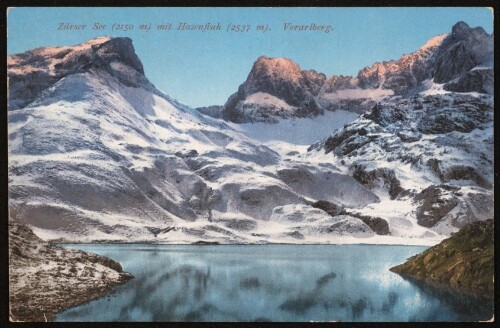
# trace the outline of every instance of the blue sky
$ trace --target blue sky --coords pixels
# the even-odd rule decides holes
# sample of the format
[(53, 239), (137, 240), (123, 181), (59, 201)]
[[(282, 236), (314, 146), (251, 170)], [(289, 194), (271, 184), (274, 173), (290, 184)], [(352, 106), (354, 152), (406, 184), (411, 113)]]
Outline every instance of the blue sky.
[[(126, 36), (132, 39), (137, 53), (143, 63), (147, 77), (159, 88), (175, 98), (193, 107), (216, 104), (223, 104), (246, 78), (255, 60), (261, 55), (291, 58), (304, 69), (314, 69), (329, 76), (334, 74), (355, 75), (360, 69), (377, 61), (397, 59), (403, 54), (413, 52), (433, 36), (449, 32), (455, 23), (462, 20), (473, 27), (481, 26), (490, 34), (493, 30), (493, 15), (489, 8), (11, 8), (8, 13), (8, 54), (23, 52), (34, 47), (73, 45), (98, 36)], [(175, 30), (181, 21), (189, 24), (222, 23), (222, 32), (179, 31)], [(330, 33), (306, 31), (284, 31), (284, 23), (330, 25), (334, 28)], [(58, 25), (64, 23), (89, 25), (82, 31), (57, 31)], [(227, 32), (226, 27), (230, 24), (250, 24), (251, 30), (245, 33)], [(110, 27), (114, 24), (134, 24), (134, 29), (130, 31), (112, 31)], [(171, 31), (157, 31), (155, 25), (169, 23), (173, 24)], [(254, 30), (257, 24), (267, 24), (271, 30), (264, 33)], [(94, 23), (107, 24), (106, 30), (92, 30)], [(148, 32), (139, 30), (139, 24), (149, 24), (153, 25)]]

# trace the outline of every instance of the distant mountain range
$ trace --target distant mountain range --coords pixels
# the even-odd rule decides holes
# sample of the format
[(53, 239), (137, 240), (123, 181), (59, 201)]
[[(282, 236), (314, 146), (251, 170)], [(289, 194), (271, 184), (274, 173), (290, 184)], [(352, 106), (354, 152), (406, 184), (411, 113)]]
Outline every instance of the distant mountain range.
[[(451, 33), (433, 38), (419, 50), (396, 61), (377, 63), (360, 71), (356, 77), (327, 76), (313, 71), (304, 71), (291, 60), (260, 57), (255, 63), (247, 79), (222, 107), (207, 107), (197, 110), (182, 104), (159, 90), (148, 80), (130, 39), (101, 37), (72, 47), (43, 47), (8, 57), (9, 97), (9, 211), (13, 220), (30, 226), (41, 239), (77, 242), (246, 243), (344, 243), (435, 244), (468, 223), (493, 218), (493, 38), (480, 28), (471, 28), (461, 21), (453, 27)], [(318, 142), (304, 146), (285, 136), (305, 131)], [(260, 142), (258, 136), (264, 130), (286, 135), (278, 141)], [(362, 114), (354, 120), (344, 110)], [(335, 125), (340, 118), (347, 120)]]
[(453, 26), (451, 33), (435, 36), (418, 50), (399, 59), (374, 64), (360, 70), (357, 76), (333, 76), (329, 78), (313, 70), (301, 70), (300, 66), (289, 59), (260, 57), (255, 62), (247, 79), (220, 109), (221, 114), (213, 110), (209, 115), (221, 116), (226, 120), (238, 123), (262, 121), (276, 122), (277, 118), (302, 117), (311, 117), (320, 115), (326, 110), (345, 109), (360, 112), (364, 112), (371, 109), (377, 101), (393, 96), (411, 96), (439, 86), (442, 90), (461, 92), (475, 92), (493, 94), (493, 37), (484, 31), (481, 27), (471, 28), (464, 22), (459, 22)]

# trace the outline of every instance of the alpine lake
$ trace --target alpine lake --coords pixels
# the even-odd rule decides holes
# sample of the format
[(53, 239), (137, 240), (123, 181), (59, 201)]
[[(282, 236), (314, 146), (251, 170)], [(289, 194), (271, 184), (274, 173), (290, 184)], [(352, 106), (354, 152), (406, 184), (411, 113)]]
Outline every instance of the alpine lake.
[(480, 321), (492, 319), (494, 309), (493, 300), (487, 300), (403, 278), (388, 269), (427, 249), (423, 246), (365, 245), (166, 245), (122, 244), (106, 245), (72, 244), (63, 247), (96, 253), (120, 262), (124, 270), (134, 275), (134, 279), (116, 288), (107, 296), (67, 310), (59, 314), (54, 321), (63, 322), (128, 322), (132, 321), (147, 322), (242, 322), (263, 321), (286, 322), (391, 322)]

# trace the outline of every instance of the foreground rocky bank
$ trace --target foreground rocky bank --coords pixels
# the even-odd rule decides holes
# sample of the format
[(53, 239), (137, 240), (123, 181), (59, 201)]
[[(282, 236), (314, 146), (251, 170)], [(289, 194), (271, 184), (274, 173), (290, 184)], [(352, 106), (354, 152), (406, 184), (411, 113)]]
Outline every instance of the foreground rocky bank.
[(417, 255), (410, 258), (405, 263), (392, 268), (390, 270), (404, 276), (423, 281), (436, 285), (450, 287), (455, 290), (493, 299), (494, 295), (494, 232), (493, 219), (469, 224), (451, 237)]
[(43, 242), (27, 226), (9, 223), (9, 283), (10, 321), (28, 321), (33, 322), (52, 321), (57, 314), (63, 310), (102, 296), (110, 292), (112, 286), (122, 284), (130, 280), (133, 276), (122, 271), (122, 267), (119, 263), (105, 257), (80, 251), (69, 250)]

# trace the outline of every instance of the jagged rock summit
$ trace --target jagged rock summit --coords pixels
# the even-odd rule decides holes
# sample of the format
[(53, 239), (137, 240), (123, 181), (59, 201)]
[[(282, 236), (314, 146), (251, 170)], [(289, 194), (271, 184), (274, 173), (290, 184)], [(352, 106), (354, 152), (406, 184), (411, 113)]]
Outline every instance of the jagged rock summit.
[(481, 27), (471, 28), (464, 22), (458, 22), (452, 28), (451, 33), (442, 34), (432, 38), (418, 50), (410, 54), (404, 55), (398, 60), (394, 60), (376, 63), (359, 71), (356, 77), (333, 76), (326, 81), (316, 101), (325, 109), (354, 109), (363, 112), (372, 108), (376, 101), (380, 101), (394, 95), (398, 95), (406, 97), (434, 89), (459, 92), (475, 92), (493, 94), (493, 37), (484, 31)]

